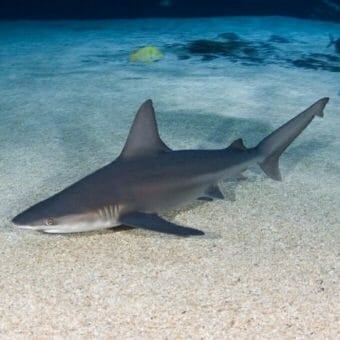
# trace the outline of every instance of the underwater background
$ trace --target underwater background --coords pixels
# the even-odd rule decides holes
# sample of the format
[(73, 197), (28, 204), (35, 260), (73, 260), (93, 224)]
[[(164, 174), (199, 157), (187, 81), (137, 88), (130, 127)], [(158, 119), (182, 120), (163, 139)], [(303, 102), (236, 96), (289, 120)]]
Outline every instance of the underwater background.
[[(340, 4), (337, 0), (309, 1), (170, 1), (25, 1), (13, 0), (0, 3), (0, 255), (0, 335), (2, 339), (25, 338), (45, 338), (208, 339), (291, 338), (312, 339), (337, 339), (339, 331), (340, 151)], [(226, 200), (196, 203), (167, 215), (171, 221), (204, 230), (204, 237), (181, 238), (137, 229), (66, 235), (51, 235), (14, 228), (10, 221), (18, 213), (64, 188), (115, 159), (123, 147), (136, 110), (145, 99), (153, 98), (161, 136), (172, 149), (198, 149), (223, 148), (242, 136), (247, 146), (254, 146), (265, 136), (320, 98), (331, 97), (322, 119), (316, 118), (279, 160), (283, 182), (271, 181), (257, 166), (246, 171), (247, 180), (220, 183)]]
[(220, 16), (271, 15), (290, 16), (294, 17), (338, 21), (340, 17), (340, 4), (338, 0), (278, 0), (274, 1), (266, 0), (213, 0), (209, 1), (203, 0), (113, 0), (67, 0), (51, 1), (47, 2), (43, 0), (2, 0), (0, 7), (0, 17), (10, 19), (79, 19), (130, 18), (153, 17), (203, 17)]

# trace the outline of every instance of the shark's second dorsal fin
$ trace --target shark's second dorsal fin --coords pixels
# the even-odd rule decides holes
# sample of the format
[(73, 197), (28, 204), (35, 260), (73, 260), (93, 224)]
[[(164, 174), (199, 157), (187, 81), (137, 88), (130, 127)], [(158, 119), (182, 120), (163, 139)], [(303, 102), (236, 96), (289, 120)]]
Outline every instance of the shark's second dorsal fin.
[(153, 155), (158, 153), (171, 151), (161, 139), (159, 134), (152, 101), (149, 99), (143, 103), (137, 112), (124, 147), (119, 158), (128, 159), (137, 158), (143, 156)]
[(247, 150), (246, 146), (244, 145), (243, 140), (244, 139), (240, 138), (236, 140), (229, 146), (229, 148), (243, 150)]

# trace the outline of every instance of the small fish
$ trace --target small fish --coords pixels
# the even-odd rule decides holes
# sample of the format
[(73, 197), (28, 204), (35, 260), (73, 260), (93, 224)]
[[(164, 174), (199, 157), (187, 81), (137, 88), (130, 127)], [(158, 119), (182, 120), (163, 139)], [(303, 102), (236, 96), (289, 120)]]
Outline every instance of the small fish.
[(154, 46), (147, 46), (140, 48), (130, 54), (130, 61), (133, 62), (141, 62), (145, 64), (146, 64), (157, 61), (163, 59), (163, 54), (160, 50), (160, 49)]

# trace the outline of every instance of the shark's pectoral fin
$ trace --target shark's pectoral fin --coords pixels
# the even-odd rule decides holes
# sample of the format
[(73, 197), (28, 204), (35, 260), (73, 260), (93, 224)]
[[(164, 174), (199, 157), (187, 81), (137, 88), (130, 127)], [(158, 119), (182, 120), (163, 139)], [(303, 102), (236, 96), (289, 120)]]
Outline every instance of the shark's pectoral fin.
[(182, 226), (169, 222), (159, 216), (155, 214), (151, 214), (139, 212), (132, 212), (127, 214), (120, 217), (119, 222), (125, 225), (133, 227), (142, 228), (148, 230), (181, 236), (185, 236), (204, 235), (204, 232), (200, 231), (200, 230)]

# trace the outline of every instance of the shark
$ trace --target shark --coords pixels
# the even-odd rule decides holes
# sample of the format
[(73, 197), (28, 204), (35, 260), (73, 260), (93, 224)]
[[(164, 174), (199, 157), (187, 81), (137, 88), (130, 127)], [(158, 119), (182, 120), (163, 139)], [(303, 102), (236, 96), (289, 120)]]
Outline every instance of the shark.
[(267, 136), (254, 147), (246, 147), (241, 137), (225, 148), (212, 150), (173, 150), (160, 138), (153, 103), (149, 98), (140, 107), (136, 114), (125, 144), (120, 154), (115, 160), (48, 198), (36, 204), (14, 217), (12, 221), (15, 227), (51, 233), (69, 233), (84, 232), (111, 228), (123, 225), (134, 228), (140, 228), (152, 231), (183, 236), (204, 235), (202, 230), (177, 224), (161, 216), (166, 212), (183, 207), (187, 203), (197, 200), (208, 201), (225, 198), (218, 185), (222, 181), (235, 179), (253, 164), (258, 164), (270, 179), (281, 181), (282, 177), (279, 168), (279, 157), (295, 139), (311, 122), (315, 116), (323, 117), (323, 111), (330, 98), (324, 97)]

